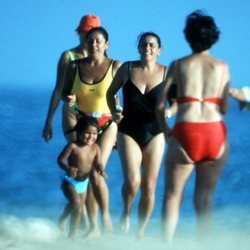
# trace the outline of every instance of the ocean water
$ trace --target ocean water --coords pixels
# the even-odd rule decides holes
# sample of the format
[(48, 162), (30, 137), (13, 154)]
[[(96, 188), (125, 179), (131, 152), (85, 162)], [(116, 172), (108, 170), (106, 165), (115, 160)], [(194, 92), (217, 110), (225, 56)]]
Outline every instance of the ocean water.
[[(145, 238), (139, 242), (135, 241), (134, 234), (136, 229), (137, 219), (138, 194), (134, 202), (132, 214), (131, 231), (128, 235), (122, 235), (118, 229), (119, 216), (122, 211), (122, 201), (120, 191), (122, 183), (122, 177), (121, 168), (117, 151), (113, 151), (106, 169), (109, 177), (107, 181), (110, 191), (110, 209), (115, 230), (113, 235), (95, 240), (86, 240), (80, 233), (74, 241), (68, 240), (66, 236), (57, 229), (57, 221), (66, 201), (60, 189), (60, 182), (59, 177), (62, 172), (56, 162), (56, 157), (66, 142), (62, 134), (61, 125), (61, 107), (57, 110), (53, 124), (53, 138), (48, 144), (43, 141), (41, 134), (46, 115), (51, 92), (51, 88), (40, 86), (24, 87), (16, 85), (9, 86), (1, 85), (0, 112), (0, 217), (0, 249), (22, 249), (26, 250), (33, 249), (114, 249), (163, 249), (167, 247), (160, 241), (160, 219), (163, 191), (163, 177), (164, 163), (162, 165), (157, 184), (155, 207), (147, 229)], [(185, 189), (181, 211), (180, 220), (176, 236), (177, 242), (171, 249), (226, 249), (249, 249), (250, 241), (249, 237), (250, 229), (249, 211), (250, 207), (250, 159), (249, 155), (250, 149), (250, 112), (240, 112), (236, 101), (230, 100), (229, 112), (225, 117), (225, 122), (227, 126), (230, 149), (230, 155), (217, 187), (214, 198), (214, 219), (215, 223), (213, 236), (203, 241), (202, 247), (196, 242), (195, 233), (195, 217), (192, 200), (194, 175), (190, 178)]]

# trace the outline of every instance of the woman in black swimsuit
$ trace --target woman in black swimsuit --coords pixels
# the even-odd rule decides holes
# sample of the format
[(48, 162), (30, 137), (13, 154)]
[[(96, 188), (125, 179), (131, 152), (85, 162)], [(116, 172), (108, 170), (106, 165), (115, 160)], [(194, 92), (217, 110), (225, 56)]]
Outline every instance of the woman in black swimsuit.
[[(129, 218), (132, 202), (140, 186), (141, 189), (141, 196), (139, 204), (139, 223), (137, 233), (138, 239), (144, 235), (145, 228), (154, 206), (154, 196), (156, 183), (161, 163), (165, 145), (163, 132), (159, 126), (155, 113), (155, 109), (157, 98), (161, 90), (162, 83), (165, 78), (167, 70), (165, 66), (161, 65), (156, 62), (161, 50), (161, 40), (157, 34), (150, 32), (146, 32), (139, 36), (138, 49), (140, 56), (140, 60), (128, 62), (124, 63), (118, 71), (107, 93), (107, 99), (112, 115), (114, 121), (118, 123), (118, 132), (117, 145), (123, 169), (124, 181), (122, 188), (122, 193), (124, 205), (120, 223), (121, 229), (126, 232), (129, 230)], [(121, 87), (123, 91), (123, 102), (124, 108), (122, 113), (115, 108), (115, 96)]]

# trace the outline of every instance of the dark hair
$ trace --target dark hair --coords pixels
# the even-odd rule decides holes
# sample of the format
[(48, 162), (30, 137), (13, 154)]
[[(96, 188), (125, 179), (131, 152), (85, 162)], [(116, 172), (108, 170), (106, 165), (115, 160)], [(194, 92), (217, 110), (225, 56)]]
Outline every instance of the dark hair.
[(140, 45), (143, 39), (144, 39), (148, 36), (150, 36), (155, 37), (159, 46), (160, 49), (161, 47), (161, 41), (160, 37), (155, 33), (153, 32), (143, 32), (145, 33), (141, 33), (138, 37), (138, 49)]
[(77, 138), (79, 138), (79, 135), (83, 133), (89, 126), (93, 126), (97, 128), (97, 132), (98, 130), (98, 123), (96, 118), (89, 116), (85, 116), (83, 117), (78, 120), (76, 125), (75, 128), (77, 134)]
[(109, 39), (109, 36), (107, 30), (102, 27), (97, 27), (93, 28), (89, 31), (88, 31), (86, 35), (86, 39), (88, 39), (90, 36), (91, 35), (95, 32), (98, 32), (102, 34), (106, 41), (106, 43)]
[(193, 12), (187, 16), (186, 22), (186, 26), (184, 30), (184, 32), (186, 39), (190, 46), (194, 53), (195, 52), (200, 52), (209, 49), (212, 45), (218, 41), (220, 32), (217, 26), (216, 25), (213, 17), (207, 15), (202, 11), (198, 10), (198, 11)]

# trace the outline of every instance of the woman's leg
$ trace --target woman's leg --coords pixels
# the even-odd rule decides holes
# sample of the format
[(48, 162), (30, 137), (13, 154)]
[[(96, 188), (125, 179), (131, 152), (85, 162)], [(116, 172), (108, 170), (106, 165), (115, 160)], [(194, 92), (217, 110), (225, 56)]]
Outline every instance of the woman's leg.
[(163, 236), (165, 241), (170, 244), (172, 242), (176, 229), (179, 217), (179, 211), (182, 198), (183, 190), (187, 180), (193, 171), (194, 165), (183, 149), (177, 141), (173, 138), (171, 138), (168, 148), (166, 159), (165, 185), (165, 191), (163, 205)]
[(145, 229), (154, 206), (155, 196), (155, 191), (156, 183), (163, 156), (165, 145), (165, 140), (163, 134), (159, 134), (152, 139), (143, 149), (142, 169), (141, 188), (141, 195), (139, 205), (139, 223), (137, 233), (137, 238), (141, 238), (144, 234)]
[(76, 140), (76, 133), (74, 132), (66, 133), (69, 131), (74, 128), (77, 122), (76, 116), (72, 113), (69, 107), (66, 106), (68, 105), (64, 103), (62, 110), (62, 125), (63, 131), (65, 138), (68, 142), (71, 142)]
[(123, 232), (128, 232), (130, 225), (129, 218), (131, 210), (132, 203), (140, 185), (141, 180), (140, 165), (141, 167), (142, 155), (141, 150), (136, 142), (129, 136), (125, 134), (118, 133), (118, 138), (117, 142), (118, 146), (118, 150), (120, 158), (123, 171), (124, 181), (122, 188), (123, 206), (123, 210), (120, 222), (120, 227)]
[(196, 172), (195, 193), (194, 200), (195, 206), (198, 222), (198, 236), (205, 236), (211, 231), (212, 217), (212, 199), (217, 182), (222, 170), (223, 170), (228, 154), (228, 147), (226, 143), (222, 149), (222, 151), (218, 159), (214, 161), (204, 162), (197, 165)]
[(65, 220), (68, 215), (71, 214), (71, 218), (69, 234), (69, 238), (72, 238), (75, 234), (78, 227), (80, 218), (81, 210), (81, 197), (76, 191), (73, 186), (65, 181), (63, 181), (62, 184), (62, 189), (65, 196), (68, 199), (69, 203), (65, 210), (64, 219)]

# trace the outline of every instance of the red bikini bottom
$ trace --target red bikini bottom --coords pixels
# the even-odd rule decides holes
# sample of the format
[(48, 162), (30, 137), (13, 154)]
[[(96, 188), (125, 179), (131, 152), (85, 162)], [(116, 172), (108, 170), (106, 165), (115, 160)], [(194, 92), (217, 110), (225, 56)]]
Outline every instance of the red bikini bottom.
[(172, 135), (176, 138), (191, 159), (195, 162), (214, 160), (216, 159), (222, 146), (225, 141), (226, 137), (226, 128), (223, 122), (219, 121), (219, 122), (194, 123), (192, 122), (182, 122), (176, 123), (172, 131)]

